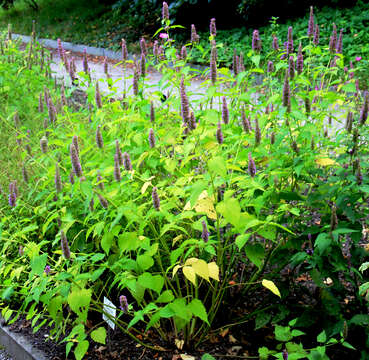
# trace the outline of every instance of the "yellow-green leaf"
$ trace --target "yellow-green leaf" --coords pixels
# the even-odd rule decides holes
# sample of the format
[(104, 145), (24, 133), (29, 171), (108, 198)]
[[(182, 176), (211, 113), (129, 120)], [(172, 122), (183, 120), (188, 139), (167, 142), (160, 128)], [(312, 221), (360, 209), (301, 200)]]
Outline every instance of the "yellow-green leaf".
[(203, 260), (199, 259), (198, 261), (193, 263), (192, 266), (196, 274), (197, 275), (203, 278), (208, 281), (209, 281), (209, 273), (208, 264)]
[(190, 266), (184, 266), (183, 268), (183, 272), (184, 276), (196, 286), (196, 274), (194, 269)]
[(276, 295), (280, 297), (281, 297), (280, 291), (279, 290), (274, 283), (274, 282), (269, 280), (263, 279), (262, 281), (262, 285)]
[(337, 163), (333, 160), (329, 158), (320, 158), (315, 160), (316, 163), (321, 166), (325, 166), (336, 165)]
[(106, 330), (104, 327), (100, 327), (95, 330), (91, 332), (91, 337), (94, 341), (99, 343), (104, 344), (106, 343), (106, 337), (107, 335)]
[(208, 264), (209, 277), (214, 279), (218, 281), (219, 281), (219, 269), (218, 265), (214, 262), (212, 262)]

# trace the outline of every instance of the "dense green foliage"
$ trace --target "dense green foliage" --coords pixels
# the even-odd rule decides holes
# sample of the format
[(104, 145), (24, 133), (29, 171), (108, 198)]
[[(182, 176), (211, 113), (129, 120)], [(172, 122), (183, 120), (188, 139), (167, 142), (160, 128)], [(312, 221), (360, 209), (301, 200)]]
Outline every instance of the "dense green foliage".
[[(163, 50), (134, 65), (136, 75), (125, 78), (133, 92), (123, 94), (108, 77), (97, 81), (109, 83), (111, 93), (100, 95), (97, 84), (84, 72), (77, 74), (79, 83), (86, 86), (88, 107), (72, 105), (72, 90), (65, 91), (58, 85), (54, 90), (50, 78), (49, 59), (35, 42), (22, 52), (19, 44), (4, 33), (0, 45), (0, 111), (2, 136), (6, 137), (7, 151), (1, 160), (2, 176), (0, 263), (0, 290), (2, 314), (10, 324), (23, 312), (35, 327), (50, 324), (52, 338), (66, 342), (67, 353), (73, 351), (76, 359), (82, 359), (92, 341), (106, 343), (106, 330), (100, 321), (101, 313), (108, 315), (103, 305), (105, 296), (117, 306), (117, 317), (109, 317), (118, 329), (146, 346), (156, 348), (159, 339), (190, 349), (199, 347), (214, 333), (243, 324), (256, 331), (266, 326), (275, 331), (272, 341), (259, 345), (259, 356), (265, 360), (270, 355), (282, 359), (282, 349), (287, 349), (291, 359), (328, 359), (333, 345), (349, 357), (368, 356), (365, 346), (369, 334), (366, 296), (369, 287), (364, 262), (368, 256), (367, 227), (369, 193), (367, 120), (369, 105), (369, 95), (357, 87), (356, 76), (361, 70), (360, 60), (351, 68), (347, 57), (329, 48), (325, 38), (317, 45), (304, 35), (298, 39), (294, 36), (294, 48), (286, 58), (284, 49), (272, 50), (266, 39), (262, 51), (255, 49), (246, 53), (244, 63), (236, 52), (234, 72), (220, 66), (215, 54), (222, 49), (217, 36), (212, 36), (212, 69), (204, 71), (203, 95), (195, 99), (185, 89), (196, 72), (191, 71), (192, 54), (203, 51), (203, 45), (187, 44), (187, 56), (178, 57), (170, 35), (174, 29), (167, 20), (163, 25), (156, 35)], [(150, 64), (164, 75), (152, 94), (145, 83), (145, 72)], [(88, 327), (87, 322), (96, 312), (100, 316)], [(161, 94), (172, 88), (165, 100)]]

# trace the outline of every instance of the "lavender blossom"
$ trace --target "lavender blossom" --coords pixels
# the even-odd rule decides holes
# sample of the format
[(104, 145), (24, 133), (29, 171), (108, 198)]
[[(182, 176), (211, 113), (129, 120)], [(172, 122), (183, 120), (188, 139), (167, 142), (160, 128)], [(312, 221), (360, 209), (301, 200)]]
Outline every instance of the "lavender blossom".
[(126, 60), (127, 61), (128, 59), (128, 55), (126, 43), (125, 39), (123, 39), (121, 40), (121, 44), (122, 60), (125, 67)]
[(274, 65), (272, 61), (268, 61), (267, 70), (268, 73), (274, 72)]
[(125, 170), (130, 171), (132, 170), (132, 165), (130, 157), (128, 153), (126, 152), (124, 152), (123, 155), (123, 163)]
[(17, 200), (15, 192), (14, 191), (12, 192), (8, 195), (8, 202), (10, 207), (15, 207), (16, 205), (16, 200)]
[(212, 84), (214, 86), (217, 80), (217, 51), (215, 46), (212, 46), (211, 50), (210, 63), (210, 76)]
[(364, 125), (368, 117), (369, 103), (369, 95), (368, 91), (365, 91), (364, 96), (364, 100), (360, 115), (360, 125)]
[(61, 102), (62, 106), (67, 106), (67, 102), (66, 98), (65, 91), (64, 83), (62, 83), (61, 88)]
[(82, 168), (80, 162), (80, 161), (77, 150), (74, 144), (72, 143), (70, 146), (70, 156), (73, 170), (74, 174), (78, 177), (81, 177), (82, 175)]
[(256, 116), (255, 121), (255, 146), (258, 146), (260, 144), (261, 140), (261, 131), (259, 125), (258, 119)]
[(199, 42), (199, 38), (200, 40), (198, 33), (197, 35), (196, 29), (194, 24), (191, 24), (191, 43), (194, 44)]
[(97, 108), (102, 108), (102, 102), (99, 86), (98, 82), (96, 82), (95, 91), (95, 99)]
[(50, 275), (49, 274), (51, 270), (50, 266), (48, 265), (46, 265), (44, 271), (46, 275)]
[(29, 182), (29, 178), (27, 170), (25, 166), (26, 165), (23, 165), (22, 170), (22, 176), (25, 183), (28, 183)]
[(48, 141), (46, 137), (44, 135), (40, 140), (40, 145), (42, 153), (47, 153), (48, 149)]
[(104, 144), (103, 142), (103, 138), (101, 132), (101, 125), (98, 125), (97, 128), (95, 136), (96, 144), (98, 148), (102, 149)]
[(61, 243), (61, 247), (62, 253), (65, 259), (70, 259), (71, 255), (70, 249), (69, 247), (67, 238), (63, 230), (60, 230)]
[(184, 61), (186, 61), (188, 55), (187, 53), (187, 49), (185, 45), (183, 47), (182, 45), (181, 52), (181, 59)]
[(156, 143), (154, 132), (152, 128), (149, 131), (148, 139), (149, 141), (150, 148), (154, 148)]
[(283, 100), (283, 106), (287, 107), (287, 112), (290, 112), (291, 110), (291, 104), (290, 99), (291, 95), (290, 93), (289, 78), (288, 69), (286, 72), (283, 89), (283, 96), (282, 94)]
[(298, 74), (301, 74), (303, 71), (303, 56), (302, 52), (301, 43), (300, 43), (296, 62), (296, 66)]
[(142, 78), (145, 78), (146, 72), (146, 57), (144, 53), (141, 54), (140, 65), (140, 74)]
[(119, 161), (119, 165), (122, 166), (124, 161), (123, 159), (123, 155), (119, 145), (119, 141), (117, 140), (115, 140), (115, 144), (116, 150), (115, 152), (118, 156)]
[(340, 29), (340, 32), (337, 44), (336, 52), (340, 54), (342, 54), (343, 42), (343, 29)]
[(223, 123), (227, 125), (229, 122), (229, 111), (226, 100), (225, 96), (223, 96), (222, 99), (222, 119)]
[(42, 93), (40, 93), (39, 96), (39, 101), (38, 110), (40, 113), (44, 112), (44, 106), (42, 97)]
[(102, 176), (101, 175), (100, 171), (97, 171), (97, 184), (98, 188), (102, 191), (106, 188), (105, 187)]
[(152, 199), (154, 208), (158, 211), (160, 210), (160, 201), (159, 197), (157, 193), (157, 187), (153, 187), (152, 194)]
[(246, 116), (244, 109), (242, 109), (241, 112), (241, 116), (242, 124), (243, 128), (246, 133), (250, 133), (251, 131), (251, 126), (249, 120)]
[(207, 243), (209, 239), (209, 233), (206, 222), (204, 221), (202, 221), (202, 231), (201, 238), (203, 239), (204, 243)]
[(145, 39), (142, 37), (140, 40), (140, 44), (141, 54), (144, 54), (146, 57), (147, 53), (147, 47)]
[(256, 167), (255, 162), (252, 157), (252, 155), (249, 151), (248, 156), (248, 170), (251, 177), (254, 178), (256, 174)]
[(99, 199), (100, 205), (105, 209), (109, 208), (108, 207), (108, 202), (101, 194), (97, 194), (97, 195)]
[(165, 2), (163, 2), (162, 7), (162, 20), (165, 21), (169, 20), (169, 11), (168, 4)]
[(196, 128), (196, 121), (194, 113), (191, 111), (190, 115), (189, 124), (188, 124), (190, 129), (193, 130)]
[(333, 28), (332, 33), (330, 39), (329, 45), (329, 49), (331, 53), (335, 53), (336, 49), (337, 41), (337, 28), (335, 24), (333, 22)]
[(221, 123), (219, 122), (217, 126), (216, 136), (217, 140), (220, 145), (223, 144), (224, 139), (221, 127)]
[(120, 305), (120, 309), (125, 313), (128, 313), (129, 307), (129, 306), (126, 296), (122, 295), (119, 298)]
[(279, 41), (276, 35), (274, 34), (273, 33), (272, 47), (274, 51), (279, 51)]
[(132, 86), (134, 95), (137, 96), (138, 94), (138, 84), (139, 76), (137, 67), (135, 65), (134, 70), (133, 78), (133, 82)]
[(78, 157), (80, 152), (79, 147), (78, 138), (75, 134), (72, 138), (72, 142), (75, 147), (76, 150), (78, 155)]
[(310, 15), (308, 25), (308, 30), (307, 34), (310, 39), (314, 34), (314, 19), (313, 6), (311, 6), (310, 9)]
[(316, 24), (315, 27), (313, 42), (314, 45), (317, 46), (319, 45), (320, 37), (320, 29), (318, 24)]
[(119, 158), (118, 154), (115, 154), (114, 157), (114, 177), (117, 182), (120, 182), (121, 180), (121, 174), (119, 162)]
[(287, 52), (287, 56), (289, 56), (292, 52), (293, 54), (294, 49), (293, 38), (293, 29), (291, 26), (288, 28), (287, 43), (287, 49), (286, 47)]
[(59, 165), (57, 162), (55, 165), (55, 173), (54, 180), (56, 192), (58, 193), (62, 191), (62, 184), (60, 172)]
[(180, 84), (180, 91), (181, 107), (181, 111), (183, 122), (186, 125), (188, 125), (190, 116), (189, 103), (184, 82), (184, 77), (182, 76)]
[(73, 186), (75, 182), (74, 178), (74, 174), (72, 171), (69, 175), (69, 181)]
[(154, 123), (155, 121), (155, 110), (153, 102), (151, 100), (150, 105), (150, 119), (151, 123)]
[(213, 17), (210, 21), (210, 34), (212, 37), (216, 37), (216, 19), (214, 18)]
[(256, 52), (260, 52), (262, 47), (259, 33), (258, 29), (253, 31), (252, 44), (252, 49)]

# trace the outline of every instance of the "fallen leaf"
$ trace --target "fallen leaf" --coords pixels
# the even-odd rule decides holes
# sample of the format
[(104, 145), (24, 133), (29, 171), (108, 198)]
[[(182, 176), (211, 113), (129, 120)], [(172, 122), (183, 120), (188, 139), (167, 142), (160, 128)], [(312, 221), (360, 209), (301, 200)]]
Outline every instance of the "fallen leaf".
[(229, 342), (232, 343), (237, 343), (238, 342), (236, 338), (232, 335), (229, 335)]
[(184, 344), (184, 340), (175, 339), (175, 344), (177, 348), (181, 350), (183, 348)]
[(180, 357), (181, 355), (182, 360), (195, 360), (195, 357), (185, 354), (181, 354)]

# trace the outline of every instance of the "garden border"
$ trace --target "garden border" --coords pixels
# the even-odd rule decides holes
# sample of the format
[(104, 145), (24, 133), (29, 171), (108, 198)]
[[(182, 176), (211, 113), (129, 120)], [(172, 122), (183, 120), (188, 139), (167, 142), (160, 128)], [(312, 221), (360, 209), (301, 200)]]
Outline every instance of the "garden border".
[(7, 353), (12, 356), (14, 360), (46, 360), (48, 359), (42, 352), (31, 345), (27, 338), (22, 335), (18, 333), (11, 332), (8, 326), (3, 325), (5, 321), (0, 316), (0, 345), (4, 346)]

